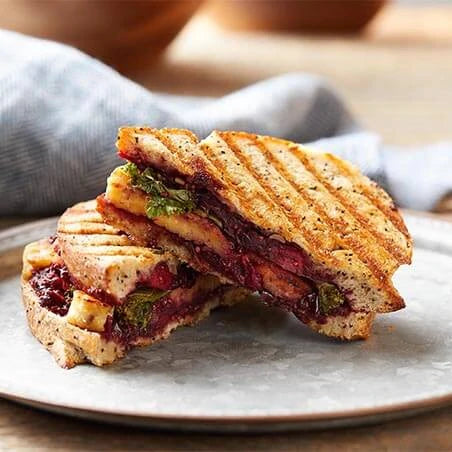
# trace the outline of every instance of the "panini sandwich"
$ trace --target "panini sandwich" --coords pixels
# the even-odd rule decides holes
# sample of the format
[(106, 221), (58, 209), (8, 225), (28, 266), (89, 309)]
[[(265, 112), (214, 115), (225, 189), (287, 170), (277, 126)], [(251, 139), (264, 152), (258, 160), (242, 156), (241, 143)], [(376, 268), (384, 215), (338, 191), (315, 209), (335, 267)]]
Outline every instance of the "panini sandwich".
[(243, 299), (248, 295), (247, 291), (223, 284), (215, 276), (198, 274), (168, 253), (135, 246), (121, 231), (103, 223), (102, 218), (96, 210), (95, 200), (79, 204), (67, 210), (59, 219), (57, 236), (29, 244), (24, 251), (22, 281), (23, 300), (30, 329), (40, 342), (47, 348), (62, 367), (69, 368), (87, 361), (99, 366), (109, 364), (122, 357), (131, 347), (148, 345), (156, 341), (167, 337), (173, 329), (180, 325), (192, 325), (209, 314), (210, 310), (222, 304), (226, 305)]
[(388, 195), (351, 165), (330, 154), (315, 151), (281, 139), (238, 132), (214, 132), (200, 142), (195, 135), (185, 129), (120, 128), (117, 143), (119, 155), (129, 162), (114, 171), (109, 178), (105, 195), (98, 197), (98, 209), (105, 221), (126, 232), (131, 240), (140, 246), (153, 246), (157, 243), (200, 272), (218, 276), (221, 280), (259, 292), (265, 301), (294, 313), (299, 319), (323, 334), (344, 339), (368, 337), (374, 314), (394, 311), (404, 307), (404, 302), (390, 280), (398, 267), (411, 261), (412, 245), (410, 236), (399, 213)]

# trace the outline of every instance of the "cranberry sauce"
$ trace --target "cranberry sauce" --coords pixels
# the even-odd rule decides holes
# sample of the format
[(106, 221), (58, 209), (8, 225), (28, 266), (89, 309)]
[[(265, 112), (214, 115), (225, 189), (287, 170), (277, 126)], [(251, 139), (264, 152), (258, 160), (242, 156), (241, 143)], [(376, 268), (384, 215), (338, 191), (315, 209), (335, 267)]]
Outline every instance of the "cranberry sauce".
[[(242, 248), (234, 251), (224, 256), (219, 255), (205, 245), (198, 245), (183, 239), (175, 234), (165, 231), (165, 239), (170, 241), (185, 249), (191, 256), (191, 265), (203, 273), (221, 274), (238, 285), (260, 292), (265, 298), (268, 303), (293, 312), (298, 317), (304, 321), (323, 318), (318, 307), (317, 290), (312, 280), (298, 276), (263, 258)], [(152, 221), (115, 207), (111, 202), (102, 197), (100, 205), (101, 213), (115, 225), (128, 231), (135, 224), (147, 223), (152, 229), (159, 228)], [(273, 288), (278, 288), (279, 295), (269, 287), (265, 287), (262, 272), (263, 265), (273, 273)], [(144, 236), (140, 239), (145, 240), (150, 237), (152, 242), (155, 234), (148, 235), (147, 230), (143, 226)], [(310, 291), (303, 290), (302, 285), (310, 287)], [(330, 311), (329, 315), (334, 315), (335, 311)], [(297, 292), (299, 296), (294, 296)], [(287, 296), (282, 296), (285, 292)]]
[(222, 230), (238, 247), (250, 250), (262, 256), (279, 265), (284, 269), (300, 276), (307, 276), (309, 273), (309, 259), (305, 252), (295, 245), (271, 238), (262, 233), (256, 226), (234, 213), (209, 192), (203, 192), (198, 195), (198, 203), (200, 208), (219, 219), (222, 225)]
[[(179, 287), (191, 287), (196, 277), (196, 272), (182, 263), (178, 268), (176, 274), (172, 273), (165, 262), (159, 262), (154, 268), (151, 273), (146, 276), (139, 279), (133, 291), (140, 287), (153, 288), (163, 290), (172, 290)], [(105, 304), (114, 306), (123, 304), (124, 299), (117, 299), (116, 297), (100, 288), (87, 287), (82, 284), (72, 276), (71, 278), (75, 287), (87, 293)]]
[(328, 317), (347, 315), (352, 310), (347, 298), (341, 306), (331, 310), (325, 315), (321, 311), (318, 299), (318, 291), (315, 285), (305, 278), (300, 278), (275, 265), (272, 270), (275, 276), (282, 284), (281, 294), (277, 296), (274, 286), (271, 292), (265, 285), (259, 270), (261, 265), (265, 260), (252, 253), (243, 253), (236, 257), (227, 257), (219, 256), (206, 247), (193, 245), (193, 250), (196, 260), (206, 267), (211, 271), (224, 275), (241, 286), (260, 292), (263, 301), (270, 305), (276, 306), (292, 313), (304, 323), (314, 320), (319, 323), (325, 323)]
[[(71, 276), (66, 266), (62, 263), (54, 263), (48, 267), (35, 271), (29, 281), (30, 284), (39, 298), (41, 306), (56, 314), (63, 316), (67, 314), (71, 303), (73, 290), (76, 289), (82, 290), (105, 304), (112, 305), (117, 305), (121, 302), (111, 295), (102, 290), (84, 286)], [(196, 279), (196, 272), (187, 266), (183, 264), (179, 266), (177, 274), (173, 274), (169, 269), (166, 263), (161, 262), (154, 268), (149, 277), (140, 281), (136, 287), (145, 287), (154, 288), (162, 290), (172, 290), (178, 288), (188, 288), (192, 287)]]
[(147, 335), (154, 336), (162, 332), (169, 323), (181, 320), (188, 315), (194, 314), (200, 310), (218, 289), (213, 291), (208, 291), (196, 290), (192, 293), (186, 296), (183, 295), (179, 297), (171, 294), (167, 297), (164, 297), (152, 306), (151, 315), (151, 321), (148, 327)]
[(118, 310), (111, 322), (106, 326), (106, 330), (103, 334), (108, 339), (112, 338), (122, 343), (127, 346), (133, 345), (136, 340), (144, 337), (155, 338), (164, 332), (168, 325), (172, 323), (178, 323), (188, 316), (192, 316), (199, 312), (214, 295), (219, 295), (224, 291), (226, 286), (222, 286), (212, 291), (208, 291), (185, 289), (182, 291), (175, 291), (153, 303), (150, 312), (150, 320), (148, 324), (145, 328), (140, 328), (130, 324), (126, 320)]
[(312, 321), (315, 321), (320, 324), (325, 324), (328, 318), (339, 316), (345, 316), (351, 313), (352, 311), (350, 304), (346, 301), (340, 306), (331, 310), (326, 314), (322, 313), (318, 301), (318, 295), (316, 291), (308, 295), (294, 303), (288, 303), (285, 299), (274, 297), (273, 295), (266, 293), (261, 294), (261, 299), (267, 303), (267, 304), (281, 308), (291, 312), (300, 320), (304, 323), (308, 323)]
[(32, 287), (39, 298), (41, 306), (56, 314), (63, 316), (67, 314), (71, 302), (73, 285), (72, 280), (67, 268), (63, 265), (59, 264), (53, 264), (48, 267), (34, 272), (29, 282)]
[(234, 212), (216, 197), (219, 185), (202, 167), (201, 162), (196, 162), (196, 173), (188, 179), (173, 169), (164, 167), (156, 168), (140, 150), (136, 149), (118, 152), (121, 157), (135, 163), (141, 170), (149, 166), (157, 172), (168, 187), (180, 186), (174, 182), (175, 177), (185, 182), (185, 188), (196, 193), (197, 206), (204, 211), (220, 220), (222, 231), (236, 248), (249, 250), (277, 264), (284, 269), (297, 275), (330, 282), (333, 278), (325, 272), (321, 274), (313, 269), (308, 255), (298, 245), (273, 238), (261, 230), (253, 224)]
[(155, 267), (149, 276), (145, 279), (140, 279), (139, 285), (146, 287), (154, 288), (164, 290), (172, 290), (181, 287), (191, 287), (195, 281), (196, 277), (196, 272), (186, 265), (180, 265), (177, 271), (177, 274), (172, 273), (165, 262), (160, 262)]
[(235, 253), (227, 256), (220, 256), (211, 249), (204, 245), (197, 245), (187, 241), (184, 245), (190, 249), (194, 259), (200, 268), (205, 268), (206, 272), (220, 274), (233, 281), (238, 285), (246, 287), (252, 290), (263, 291), (263, 284), (261, 275), (257, 272), (255, 267), (246, 254)]

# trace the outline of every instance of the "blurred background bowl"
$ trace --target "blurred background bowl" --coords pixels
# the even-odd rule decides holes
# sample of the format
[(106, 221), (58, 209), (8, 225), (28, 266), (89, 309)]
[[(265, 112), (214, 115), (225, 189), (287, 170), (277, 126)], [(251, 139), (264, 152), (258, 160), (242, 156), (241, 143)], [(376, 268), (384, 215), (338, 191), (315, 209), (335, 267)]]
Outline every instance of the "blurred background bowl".
[(209, 5), (209, 12), (217, 22), (226, 27), (234, 29), (243, 29), (314, 32), (331, 33), (349, 33), (358, 32), (363, 29), (383, 6), (386, 0), (264, 0), (260, 1), (244, 0), (229, 1), (225, 0), (212, 0)]
[(82, 0), (0, 0), (0, 27), (43, 38), (51, 39), (72, 45), (99, 59), (119, 69), (129, 69), (131, 65), (143, 65), (145, 59), (149, 65), (155, 57), (161, 53), (188, 21), (202, 2), (202, 0), (161, 0), (157, 1), (135, 0), (120, 1)]

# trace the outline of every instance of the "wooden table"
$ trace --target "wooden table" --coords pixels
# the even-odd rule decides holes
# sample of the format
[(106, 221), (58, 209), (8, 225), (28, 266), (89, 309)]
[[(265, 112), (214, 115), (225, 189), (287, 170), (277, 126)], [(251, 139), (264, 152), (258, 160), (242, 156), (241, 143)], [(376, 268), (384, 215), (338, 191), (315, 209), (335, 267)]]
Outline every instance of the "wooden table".
[[(147, 87), (177, 93), (219, 95), (266, 77), (289, 71), (308, 71), (326, 76), (348, 101), (351, 109), (370, 128), (381, 134), (386, 141), (394, 144), (413, 145), (452, 138), (452, 7), (446, 5), (434, 7), (410, 7), (393, 5), (384, 10), (363, 38), (340, 37), (320, 38), (282, 34), (268, 35), (260, 33), (236, 34), (220, 30), (202, 14), (189, 25), (171, 47), (159, 65), (130, 75)], [(452, 407), (411, 418), (375, 426), (335, 430), (271, 435), (230, 436), (170, 434), (96, 424), (45, 413), (0, 400), (0, 450), (18, 450), (25, 447), (34, 450), (213, 450), (336, 450), (452, 450)], [(23, 221), (16, 219), (2, 219), (0, 226)], [(443, 210), (451, 207), (446, 201), (442, 206)], [(7, 363), (3, 363), (2, 371), (7, 371)]]
[(84, 451), (115, 451), (130, 450), (143, 451), (147, 450), (170, 451), (182, 450), (205, 451), (218, 450), (223, 451), (240, 450), (305, 451), (328, 452), (332, 451), (415, 450), (419, 451), (432, 450), (450, 450), (452, 434), (452, 408), (433, 412), (414, 418), (391, 422), (371, 427), (350, 428), (337, 430), (261, 435), (211, 435), (152, 432), (132, 428), (104, 425), (43, 413), (8, 402), (0, 400), (0, 450), (16, 451), (25, 448), (35, 450)]

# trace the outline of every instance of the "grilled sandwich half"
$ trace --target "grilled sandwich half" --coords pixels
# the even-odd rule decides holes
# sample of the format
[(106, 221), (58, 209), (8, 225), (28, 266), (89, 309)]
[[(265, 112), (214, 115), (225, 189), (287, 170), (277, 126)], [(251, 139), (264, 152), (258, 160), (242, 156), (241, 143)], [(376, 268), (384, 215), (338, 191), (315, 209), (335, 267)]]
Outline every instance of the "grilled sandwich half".
[[(120, 128), (117, 144), (120, 156), (130, 162), (115, 170), (109, 178), (105, 196), (98, 198), (98, 209), (108, 223), (118, 226), (142, 246), (152, 246), (157, 239), (169, 250), (201, 272), (214, 274), (229, 282), (260, 292), (266, 301), (292, 312), (301, 320), (324, 334), (345, 339), (368, 336), (374, 313), (390, 312), (404, 307), (404, 301), (390, 280), (398, 267), (411, 261), (412, 241), (401, 217), (389, 196), (350, 164), (330, 154), (312, 150), (284, 140), (240, 132), (213, 132), (201, 142), (190, 132), (183, 129)], [(357, 326), (351, 330), (344, 327), (356, 322)]]
[(122, 357), (132, 346), (144, 346), (167, 337), (173, 329), (180, 325), (191, 325), (208, 315), (211, 310), (221, 304), (230, 304), (242, 300), (248, 295), (247, 291), (222, 284), (215, 276), (199, 274), (184, 265), (172, 255), (158, 250), (136, 247), (121, 231), (103, 223), (102, 218), (96, 210), (95, 200), (79, 204), (66, 211), (59, 221), (57, 236), (29, 244), (24, 250), (22, 280), (23, 301), (31, 331), (50, 352), (61, 366), (68, 368), (87, 361), (99, 366), (109, 364)]

